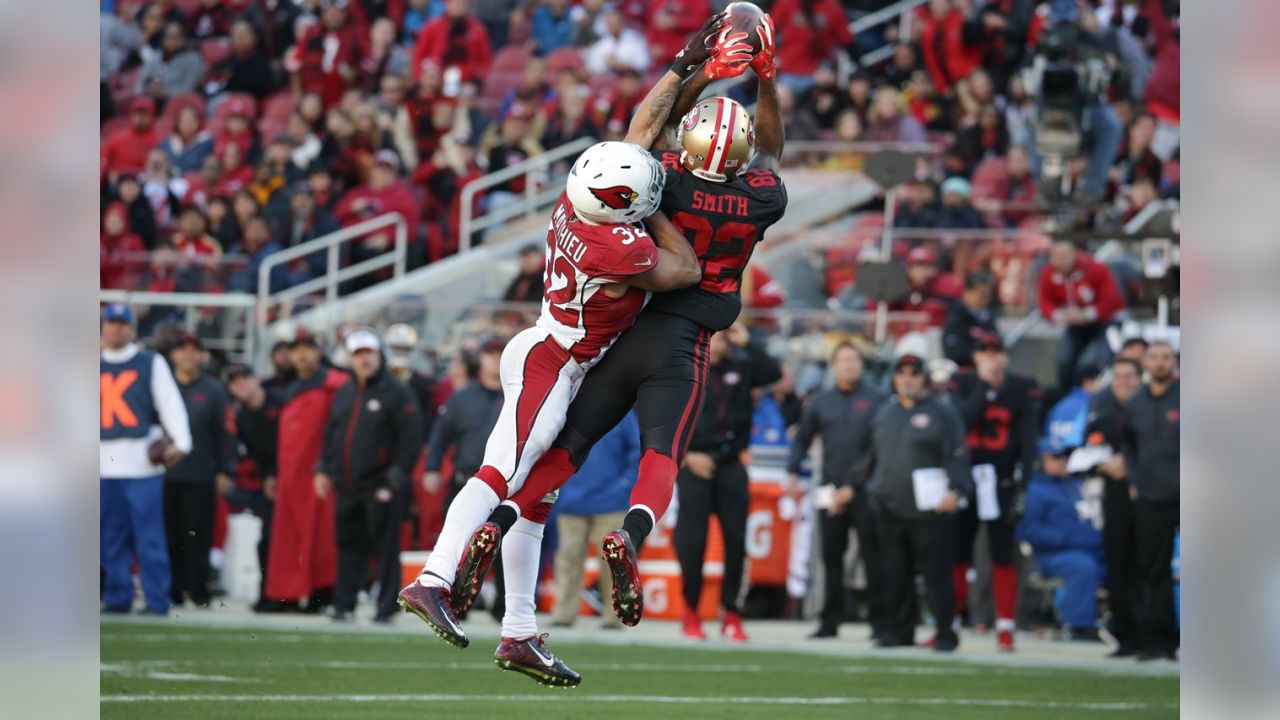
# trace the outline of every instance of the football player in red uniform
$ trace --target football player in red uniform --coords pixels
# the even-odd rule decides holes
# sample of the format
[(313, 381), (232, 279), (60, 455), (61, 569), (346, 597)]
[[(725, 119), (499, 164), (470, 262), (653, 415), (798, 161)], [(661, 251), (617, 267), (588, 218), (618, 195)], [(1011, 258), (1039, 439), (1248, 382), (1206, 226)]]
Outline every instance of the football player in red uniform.
[[(729, 34), (727, 25), (715, 35), (717, 46), (708, 60), (694, 41), (687, 45), (660, 84), (701, 71), (682, 85), (676, 108), (691, 108), (676, 128), (679, 150), (653, 152), (667, 172), (661, 206), (696, 251), (704, 275), (698, 285), (656, 297), (600, 365), (591, 372), (571, 407), (561, 434), (534, 467), (521, 490), (504, 502), (472, 536), (453, 592), (464, 602), (474, 598), (504, 534), (504, 569), (515, 562), (510, 540), (526, 518), (546, 513), (556, 491), (579, 467), (593, 445), (634, 406), (641, 430), (642, 455), (631, 507), (620, 529), (605, 536), (601, 550), (614, 578), (613, 605), (623, 623), (634, 626), (642, 616), (643, 595), (636, 558), (639, 547), (670, 504), (675, 478), (700, 409), (708, 365), (709, 337), (733, 324), (741, 309), (740, 282), (750, 256), (766, 229), (782, 217), (788, 196), (777, 170), (783, 147), (783, 124), (776, 91), (771, 20), (765, 15), (757, 29), (762, 49), (748, 61), (759, 77), (758, 125), (740, 104), (720, 96), (694, 104), (710, 80), (747, 69), (739, 49), (746, 34)], [(722, 628), (729, 637), (745, 638), (738, 613), (729, 611)], [(507, 575), (507, 598), (533, 591)]]

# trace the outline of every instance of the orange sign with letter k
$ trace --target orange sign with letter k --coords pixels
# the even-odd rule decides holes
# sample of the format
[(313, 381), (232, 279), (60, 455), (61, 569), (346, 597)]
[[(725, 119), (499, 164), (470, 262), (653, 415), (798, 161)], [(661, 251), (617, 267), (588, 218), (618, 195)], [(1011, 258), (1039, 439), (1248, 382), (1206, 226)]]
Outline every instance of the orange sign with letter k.
[(124, 427), (135, 427), (139, 424), (136, 416), (124, 399), (124, 394), (137, 379), (138, 375), (135, 370), (126, 370), (116, 375), (105, 373), (100, 374), (101, 428), (108, 429), (113, 428), (118, 420)]

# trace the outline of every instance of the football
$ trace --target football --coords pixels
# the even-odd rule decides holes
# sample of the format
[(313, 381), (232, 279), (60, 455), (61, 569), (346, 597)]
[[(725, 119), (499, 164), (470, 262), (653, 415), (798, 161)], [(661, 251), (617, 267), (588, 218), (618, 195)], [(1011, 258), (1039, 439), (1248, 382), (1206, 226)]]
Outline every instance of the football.
[(154, 464), (165, 465), (165, 456), (172, 444), (167, 437), (162, 436), (150, 443), (147, 449), (148, 459)]
[(756, 30), (765, 12), (752, 2), (733, 2), (725, 8), (726, 18), (731, 29), (730, 34), (747, 33), (746, 42), (750, 45), (753, 56), (761, 50), (761, 39)]

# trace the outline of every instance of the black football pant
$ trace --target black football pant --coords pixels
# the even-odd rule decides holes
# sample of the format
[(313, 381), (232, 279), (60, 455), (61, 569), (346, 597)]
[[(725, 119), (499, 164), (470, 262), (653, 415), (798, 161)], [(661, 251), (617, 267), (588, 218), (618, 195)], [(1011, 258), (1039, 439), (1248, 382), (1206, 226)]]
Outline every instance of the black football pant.
[(954, 544), (954, 524), (952, 518), (944, 514), (920, 519), (904, 519), (886, 511), (878, 517), (889, 615), (887, 632), (881, 637), (884, 642), (902, 645), (914, 644), (915, 615), (914, 611), (915, 577), (917, 573), (924, 576), (928, 605), (936, 623), (937, 638), (941, 641), (954, 640), (956, 636), (952, 626), (954, 615), (954, 594), (951, 575)]
[(866, 575), (869, 620), (875, 636), (879, 637), (887, 627), (889, 615), (876, 511), (865, 492), (856, 492), (853, 500), (844, 512), (836, 514), (824, 510), (819, 512), (819, 523), (824, 574), (825, 600), (819, 619), (823, 627), (836, 628), (844, 619), (845, 605), (844, 557), (848, 547), (849, 532), (853, 528), (858, 540), (858, 554)]
[(209, 557), (212, 543), (216, 498), (215, 480), (211, 477), (207, 482), (178, 482), (166, 480), (164, 488), (164, 513), (172, 580), (170, 591), (173, 602), (178, 605), (184, 602), (184, 593), (198, 606), (208, 605), (210, 598), (208, 584), (210, 572)]
[(709, 330), (684, 317), (656, 311), (642, 312), (631, 328), (624, 332), (600, 362), (587, 373), (567, 414), (565, 426), (554, 445), (567, 449), (574, 465), (580, 467), (592, 446), (619, 422), (634, 405), (641, 435), (642, 451), (654, 450), (673, 459), (678, 467), (681, 462), (700, 410), (708, 365)]
[(703, 566), (708, 537), (710, 517), (714, 512), (721, 526), (724, 548), (724, 566), (720, 605), (727, 611), (738, 612), (745, 562), (745, 545), (749, 500), (749, 484), (746, 469), (735, 458), (718, 465), (711, 479), (696, 477), (685, 468), (677, 476), (678, 507), (674, 543), (682, 574), (682, 591), (686, 607), (696, 611), (703, 589)]
[(338, 571), (334, 594), (335, 610), (354, 611), (357, 594), (366, 581), (371, 560), (375, 561), (380, 590), (376, 604), (378, 616), (388, 616), (395, 612), (397, 594), (400, 588), (400, 528), (407, 509), (408, 487), (394, 491), (391, 499), (384, 502), (377, 499), (373, 490), (338, 493), (335, 500), (335, 530), (338, 553)]
[(1110, 615), (1109, 630), (1122, 648), (1136, 649), (1138, 645), (1138, 632), (1137, 619), (1139, 612), (1137, 602), (1141, 594), (1141, 579), (1137, 564), (1137, 529), (1135, 503), (1128, 497), (1128, 482), (1109, 481), (1103, 505), (1104, 518), (1103, 541), (1107, 571), (1107, 585)]
[(1174, 599), (1171, 565), (1174, 539), (1179, 526), (1179, 502), (1158, 502), (1139, 500), (1136, 504), (1137, 567), (1140, 577), (1142, 596), (1138, 618), (1140, 651), (1152, 653), (1174, 653), (1180, 642)]

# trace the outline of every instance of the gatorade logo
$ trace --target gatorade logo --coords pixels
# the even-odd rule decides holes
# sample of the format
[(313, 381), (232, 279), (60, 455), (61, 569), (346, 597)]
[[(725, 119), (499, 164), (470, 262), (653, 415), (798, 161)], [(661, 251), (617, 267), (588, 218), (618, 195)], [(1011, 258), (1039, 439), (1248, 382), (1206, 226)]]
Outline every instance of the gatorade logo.
[(106, 373), (100, 374), (101, 429), (110, 429), (115, 427), (117, 420), (123, 427), (137, 427), (139, 423), (136, 416), (126, 402), (124, 398), (125, 393), (137, 379), (137, 372), (133, 370), (126, 370), (117, 375)]

